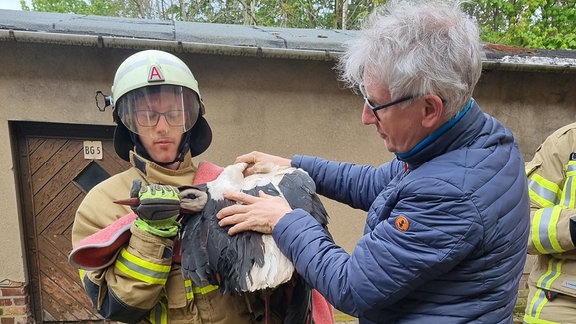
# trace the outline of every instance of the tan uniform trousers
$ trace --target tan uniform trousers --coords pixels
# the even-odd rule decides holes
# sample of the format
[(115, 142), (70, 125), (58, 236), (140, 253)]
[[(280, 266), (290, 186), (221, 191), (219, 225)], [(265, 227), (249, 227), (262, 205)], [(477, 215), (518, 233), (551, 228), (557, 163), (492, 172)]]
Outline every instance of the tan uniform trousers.
[[(543, 306), (537, 312), (535, 317), (525, 314), (524, 323), (537, 324), (555, 324), (559, 323), (564, 324), (576, 324), (576, 298), (563, 294), (557, 294), (556, 297), (551, 300), (546, 299), (542, 301)], [(536, 289), (532, 286), (530, 289), (527, 301), (530, 303), (533, 299), (536, 293), (542, 294), (542, 289)]]

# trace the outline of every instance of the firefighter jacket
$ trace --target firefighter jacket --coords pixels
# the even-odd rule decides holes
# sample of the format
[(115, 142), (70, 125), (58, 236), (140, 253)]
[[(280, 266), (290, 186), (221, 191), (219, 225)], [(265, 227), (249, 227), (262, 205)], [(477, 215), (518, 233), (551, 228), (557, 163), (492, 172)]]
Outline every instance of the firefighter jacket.
[(456, 117), (425, 139), (407, 154), (397, 154), (397, 158), (378, 167), (330, 161), (315, 157), (299, 156), (292, 157), (292, 165), (306, 170), (314, 180), (319, 194), (367, 212), (364, 235), (359, 239), (351, 255), (337, 246), (317, 222), (302, 209), (296, 209), (279, 220), (273, 230), (273, 236), (283, 253), (292, 260), (298, 272), (336, 308), (358, 317), (361, 323), (512, 323), (519, 282), (525, 263), (529, 224), (529, 200), (523, 159), (512, 133), (493, 117), (485, 114), (472, 100)]
[(536, 287), (540, 288), (539, 293), (532, 300), (528, 300), (527, 315), (537, 316), (538, 307), (546, 300), (546, 293), (550, 299), (556, 292), (576, 298), (576, 250), (571, 234), (571, 218), (576, 216), (576, 123), (572, 123), (557, 130), (544, 141), (537, 150), (533, 159), (526, 164), (526, 170), (529, 181), (529, 192), (531, 203), (531, 223), (530, 236), (528, 242), (528, 253), (536, 255), (536, 259), (531, 270), (528, 283), (531, 289)]
[[(191, 281), (183, 279), (179, 264), (172, 262), (174, 240), (158, 237), (143, 231), (132, 224), (130, 238), (128, 244), (120, 249), (114, 262), (104, 270), (90, 271), (79, 271), (83, 285), (93, 304), (102, 316), (112, 320), (131, 323), (141, 322), (152, 323), (255, 323), (257, 318), (263, 318), (263, 305), (251, 294), (233, 296), (221, 294), (217, 286), (209, 286), (201, 289), (192, 285)], [(131, 168), (104, 181), (94, 187), (86, 196), (77, 211), (72, 231), (72, 240), (73, 248), (82, 239), (104, 228), (131, 211), (129, 207), (113, 203), (115, 200), (129, 198), (133, 179), (141, 179), (143, 185), (154, 183), (177, 186), (192, 185), (197, 168), (193, 165), (189, 153), (178, 170), (167, 169), (144, 159), (131, 152)]]

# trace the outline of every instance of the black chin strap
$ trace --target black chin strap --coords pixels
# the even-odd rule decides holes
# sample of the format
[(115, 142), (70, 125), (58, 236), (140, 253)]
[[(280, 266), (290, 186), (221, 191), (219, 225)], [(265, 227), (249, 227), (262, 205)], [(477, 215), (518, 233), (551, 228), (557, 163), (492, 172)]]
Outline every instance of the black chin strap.
[(178, 154), (172, 162), (160, 162), (153, 160), (144, 147), (141, 142), (138, 135), (132, 132), (130, 132), (131, 139), (135, 146), (136, 153), (140, 156), (161, 166), (166, 167), (174, 163), (179, 162), (183, 162), (186, 154), (190, 149), (189, 145), (191, 133), (192, 132), (188, 131), (183, 134), (182, 140), (179, 146), (178, 150)]

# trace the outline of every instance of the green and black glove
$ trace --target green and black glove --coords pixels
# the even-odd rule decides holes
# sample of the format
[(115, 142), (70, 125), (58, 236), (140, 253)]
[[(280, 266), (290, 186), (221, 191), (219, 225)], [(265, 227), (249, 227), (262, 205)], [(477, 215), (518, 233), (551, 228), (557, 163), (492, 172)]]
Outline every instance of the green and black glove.
[(133, 210), (138, 216), (135, 222), (137, 227), (151, 234), (162, 237), (171, 237), (176, 236), (180, 227), (177, 218), (180, 212), (180, 198), (178, 188), (168, 185), (153, 184), (146, 186), (141, 186), (141, 179), (135, 179), (131, 189), (131, 198), (139, 198), (139, 205), (132, 207)]

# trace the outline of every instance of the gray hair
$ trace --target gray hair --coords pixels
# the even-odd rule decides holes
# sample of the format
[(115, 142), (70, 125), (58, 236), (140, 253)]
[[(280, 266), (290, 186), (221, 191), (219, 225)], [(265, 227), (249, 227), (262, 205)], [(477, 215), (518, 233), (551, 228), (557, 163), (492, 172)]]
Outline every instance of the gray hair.
[(341, 80), (354, 89), (366, 76), (388, 86), (392, 99), (417, 95), (435, 94), (442, 98), (445, 104), (445, 116), (450, 117), (455, 116), (467, 103), (472, 97), (473, 90), (482, 72), (481, 49), (478, 29), (475, 22), (466, 16), (457, 2), (426, 1), (414, 2), (399, 0), (390, 0), (382, 7), (374, 11), (368, 19), (358, 38), (353, 40), (347, 44), (347, 50), (338, 63)]

